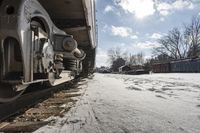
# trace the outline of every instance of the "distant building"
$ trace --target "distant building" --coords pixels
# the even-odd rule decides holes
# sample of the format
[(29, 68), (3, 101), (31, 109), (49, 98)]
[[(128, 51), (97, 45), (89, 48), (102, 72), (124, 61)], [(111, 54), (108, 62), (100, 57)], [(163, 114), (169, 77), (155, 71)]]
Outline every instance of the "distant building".
[(111, 71), (109, 67), (107, 67), (101, 66), (100, 68), (96, 68), (96, 72), (103, 73), (111, 73)]
[(134, 70), (143, 69), (145, 67), (141, 65), (134, 65), (130, 67), (132, 68), (130, 69)]
[(119, 67), (119, 73), (121, 73), (132, 70), (130, 66), (126, 65)]

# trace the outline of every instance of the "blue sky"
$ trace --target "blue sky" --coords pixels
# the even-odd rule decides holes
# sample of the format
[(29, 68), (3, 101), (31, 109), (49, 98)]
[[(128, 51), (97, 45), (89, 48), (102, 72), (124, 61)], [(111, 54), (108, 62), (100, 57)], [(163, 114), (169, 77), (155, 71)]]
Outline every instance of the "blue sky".
[(109, 65), (108, 61), (107, 53), (108, 49), (116, 47), (120, 47), (122, 51), (129, 53), (135, 54), (139, 52), (143, 52), (146, 58), (151, 57), (152, 53), (152, 48), (159, 46), (156, 40), (164, 35), (171, 29), (175, 27), (182, 28), (183, 24), (187, 24), (191, 22), (192, 17), (200, 15), (200, 0), (96, 0), (97, 15), (98, 33), (98, 45), (96, 65), (99, 66), (105, 65)]

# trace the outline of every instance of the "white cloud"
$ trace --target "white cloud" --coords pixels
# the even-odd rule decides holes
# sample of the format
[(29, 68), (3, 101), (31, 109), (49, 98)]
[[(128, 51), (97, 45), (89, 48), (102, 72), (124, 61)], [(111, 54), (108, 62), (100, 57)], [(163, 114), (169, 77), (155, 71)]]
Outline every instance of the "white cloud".
[(116, 4), (120, 6), (125, 12), (128, 12), (133, 14), (138, 18), (143, 18), (154, 14), (156, 10), (160, 13), (161, 16), (167, 16), (174, 12), (172, 11), (187, 9), (189, 10), (194, 9), (194, 5), (192, 0), (174, 0), (170, 2), (163, 2), (156, 0), (114, 0)]
[(115, 10), (113, 8), (113, 6), (109, 5), (107, 5), (104, 10), (105, 13)]
[(161, 11), (164, 10), (170, 10), (172, 7), (173, 6), (168, 3), (162, 2), (164, 3), (159, 3), (157, 6), (157, 10)]
[(145, 60), (153, 58), (152, 57), (152, 55), (145, 55), (144, 58)]
[(136, 54), (141, 52), (145, 55), (150, 57), (152, 54), (152, 48), (155, 48), (160, 46), (160, 44), (155, 41), (139, 41), (135, 43), (127, 43), (115, 44), (120, 47), (122, 52), (126, 52), (127, 54), (131, 53), (132, 54)]
[(182, 9), (186, 8), (189, 9), (193, 9), (194, 7), (193, 3), (189, 1), (182, 0), (178, 0), (176, 1), (172, 4), (175, 9)]
[(163, 17), (161, 17), (160, 20), (161, 21), (163, 22), (164, 20), (165, 22), (165, 18)]
[(120, 14), (119, 10), (117, 10), (114, 6), (108, 5), (107, 5), (104, 10), (104, 13), (112, 12), (117, 15), (120, 16), (121, 16), (121, 12)]
[(150, 49), (155, 48), (161, 46), (156, 42), (144, 41), (146, 42), (139, 42), (135, 44), (132, 44), (133, 47), (137, 49)]
[(128, 27), (117, 27), (112, 25), (111, 27), (112, 35), (117, 36), (126, 37), (131, 36), (132, 32), (132, 29)]
[(155, 39), (160, 39), (163, 35), (159, 33), (154, 33), (148, 38)]
[(133, 39), (138, 39), (138, 36), (136, 35), (131, 35), (130, 38)]
[(107, 61), (108, 61), (107, 51), (99, 47), (98, 47), (97, 51), (96, 60), (96, 66), (100, 67), (101, 66), (107, 66), (108, 65)]
[(177, 0), (171, 3), (164, 2), (158, 3), (157, 3), (156, 7), (157, 5), (157, 10), (162, 16), (166, 16), (172, 13), (173, 11), (178, 10), (189, 9), (193, 9), (194, 7), (193, 3), (191, 1), (183, 0)]
[(114, 2), (118, 5), (126, 12), (134, 14), (137, 18), (143, 18), (154, 14), (156, 10), (160, 13), (161, 16), (167, 16), (174, 12), (172, 11), (187, 9), (189, 10), (194, 9), (194, 5), (192, 0), (175, 0), (168, 2), (164, 2), (156, 0), (114, 0)]
[(122, 0), (118, 1), (120, 0), (115, 0), (115, 4), (116, 3), (124, 9), (125, 11), (130, 13), (135, 14), (136, 17), (138, 18), (142, 18), (146, 17), (150, 15), (153, 15), (155, 11), (154, 6), (154, 1), (152, 0)]
[(167, 16), (171, 13), (167, 10), (161, 10), (160, 13), (162, 16)]
[(104, 24), (103, 28), (101, 29), (103, 33), (104, 32), (105, 33), (106, 32), (110, 29), (109, 28), (107, 24)]

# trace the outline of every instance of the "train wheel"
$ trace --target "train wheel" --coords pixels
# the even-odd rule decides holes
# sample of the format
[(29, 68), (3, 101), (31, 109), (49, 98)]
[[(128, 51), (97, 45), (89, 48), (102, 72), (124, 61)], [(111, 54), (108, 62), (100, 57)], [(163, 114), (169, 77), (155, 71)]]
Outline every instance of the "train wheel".
[(55, 73), (53, 72), (49, 72), (48, 75), (49, 82), (48, 80), (47, 85), (49, 86), (54, 86), (55, 80)]
[(21, 90), (19, 91), (15, 91), (14, 87), (10, 85), (0, 85), (0, 103), (4, 103), (11, 102), (15, 100), (21, 96), (25, 90), (25, 88), (28, 86), (22, 86), (24, 85), (20, 86), (21, 88)]

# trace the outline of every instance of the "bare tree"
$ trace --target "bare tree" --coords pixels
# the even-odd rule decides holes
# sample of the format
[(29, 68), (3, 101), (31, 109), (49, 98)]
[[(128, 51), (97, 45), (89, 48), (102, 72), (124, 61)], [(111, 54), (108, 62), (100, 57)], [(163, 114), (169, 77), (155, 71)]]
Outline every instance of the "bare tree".
[(186, 26), (185, 27), (184, 38), (185, 36), (185, 43), (188, 45), (189, 49), (188, 53), (187, 53), (189, 57), (193, 57), (198, 56), (200, 55), (200, 17), (193, 17), (191, 24), (190, 24)]
[(142, 52), (140, 53), (139, 53), (135, 56), (137, 56), (137, 65), (143, 65), (144, 63), (144, 56)]
[(128, 59), (128, 54), (127, 53), (129, 52), (123, 52), (120, 47), (115, 47), (110, 49), (109, 49), (107, 53), (108, 57), (108, 61), (110, 62), (111, 65), (116, 59), (120, 58), (123, 58), (127, 63)]
[(130, 54), (128, 64), (133, 66), (134, 65), (138, 64), (137, 63), (137, 59), (135, 55)]
[(117, 72), (118, 72), (119, 67), (123, 66), (124, 64), (125, 66), (126, 61), (122, 58), (116, 58), (118, 59), (114, 60), (111, 66), (112, 71)]
[(127, 52), (122, 52), (121, 48), (120, 47), (117, 47), (109, 49), (107, 53), (109, 58), (108, 62), (109, 61), (110, 62), (112, 71), (116, 72), (117, 70), (118, 72), (118, 68), (126, 64), (126, 63), (128, 59)]
[(187, 50), (188, 52), (188, 46), (187, 48), (184, 42), (184, 39), (179, 29), (177, 28), (173, 28), (172, 30), (168, 32), (169, 33), (157, 41), (160, 43), (160, 47), (154, 48), (154, 54), (159, 55), (166, 55), (172, 58), (172, 59), (176, 59), (185, 58), (186, 56)]
[(122, 52), (120, 48), (118, 47), (114, 47), (116, 48), (112, 48), (108, 50), (107, 54), (109, 58), (109, 61), (112, 65), (113, 61), (114, 61), (118, 58), (122, 58)]
[(139, 53), (135, 55), (130, 54), (128, 62), (128, 64), (133, 66), (134, 65), (143, 65), (144, 63), (144, 56), (142, 52), (140, 53)]

